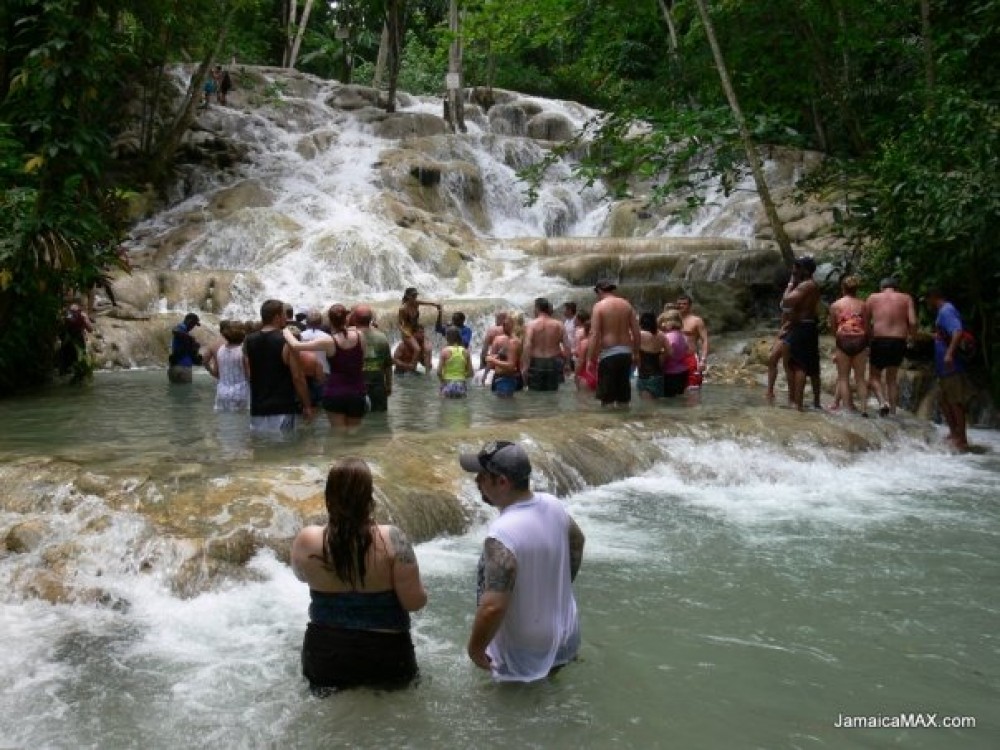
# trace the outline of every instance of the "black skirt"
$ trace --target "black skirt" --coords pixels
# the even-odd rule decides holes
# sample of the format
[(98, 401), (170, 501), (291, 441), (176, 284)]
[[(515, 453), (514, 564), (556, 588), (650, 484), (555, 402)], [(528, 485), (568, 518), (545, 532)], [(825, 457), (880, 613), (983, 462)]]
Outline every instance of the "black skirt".
[(305, 635), (302, 650), (302, 670), (314, 692), (323, 692), (330, 689), (343, 689), (364, 686), (386, 689), (397, 689), (406, 687), (418, 676), (418, 670), (410, 632), (383, 632), (337, 628), (309, 622)]

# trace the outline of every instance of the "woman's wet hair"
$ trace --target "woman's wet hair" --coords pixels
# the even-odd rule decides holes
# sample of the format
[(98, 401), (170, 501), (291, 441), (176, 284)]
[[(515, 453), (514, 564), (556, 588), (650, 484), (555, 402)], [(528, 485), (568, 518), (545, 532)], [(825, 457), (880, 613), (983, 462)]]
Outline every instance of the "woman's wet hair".
[(841, 282), (841, 287), (844, 293), (855, 295), (860, 286), (860, 281), (857, 276), (851, 275), (847, 275)]
[(328, 516), (328, 522), (324, 532), (324, 543), (322, 559), (333, 571), (339, 579), (355, 588), (363, 587), (366, 570), (366, 558), (374, 538), (374, 499), (372, 475), (366, 462), (362, 458), (348, 457), (334, 463), (328, 474), (325, 491), (325, 499)]
[(450, 345), (462, 345), (461, 331), (456, 327), (450, 326), (445, 329), (445, 336), (446, 342)]
[(331, 306), (328, 311), (328, 319), (333, 330), (343, 330), (346, 326), (349, 312), (345, 306), (338, 303)]
[(654, 334), (658, 333), (657, 317), (655, 313), (651, 312), (645, 312), (640, 315), (639, 322), (639, 326), (641, 330)]

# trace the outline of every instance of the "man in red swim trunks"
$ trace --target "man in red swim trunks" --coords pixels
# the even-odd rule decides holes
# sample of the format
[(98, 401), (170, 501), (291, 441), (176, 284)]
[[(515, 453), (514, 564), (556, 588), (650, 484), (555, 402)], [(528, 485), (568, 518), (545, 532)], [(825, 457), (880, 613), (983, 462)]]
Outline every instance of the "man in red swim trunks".
[(685, 293), (677, 297), (676, 306), (681, 315), (682, 321), (682, 331), (688, 342), (688, 351), (687, 360), (689, 376), (688, 381), (688, 387), (696, 389), (702, 386), (705, 365), (709, 350), (709, 342), (706, 324), (702, 318), (692, 312), (692, 298)]

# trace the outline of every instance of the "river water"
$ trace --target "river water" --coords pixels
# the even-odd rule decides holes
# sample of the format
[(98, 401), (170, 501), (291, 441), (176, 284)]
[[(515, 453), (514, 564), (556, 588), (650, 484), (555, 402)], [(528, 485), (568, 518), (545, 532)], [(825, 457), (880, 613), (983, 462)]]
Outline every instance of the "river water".
[[(141, 515), (121, 513), (106, 528), (88, 529), (90, 546), (76, 558), (81, 569), (113, 594), (113, 603), (51, 604), (13, 593), (15, 554), (0, 556), (0, 748), (316, 747), (763, 748), (994, 748), (1000, 745), (1000, 663), (997, 586), (1000, 576), (1000, 435), (972, 431), (987, 453), (958, 457), (903, 431), (881, 450), (853, 453), (812, 444), (808, 421), (831, 418), (806, 414), (801, 437), (788, 447), (748, 439), (661, 438), (662, 460), (640, 475), (563, 498), (587, 535), (586, 557), (576, 585), (583, 627), (581, 658), (552, 679), (530, 686), (497, 686), (468, 662), (463, 651), (474, 608), (475, 564), (488, 511), (463, 535), (436, 538), (416, 548), (431, 601), (413, 620), (422, 681), (412, 689), (390, 694), (359, 690), (321, 700), (311, 697), (299, 673), (298, 652), (306, 618), (308, 591), (269, 550), (249, 563), (253, 577), (182, 598), (156, 577), (135, 574)], [(296, 455), (310, 462), (332, 450), (325, 426), (317, 424), (291, 445), (254, 445), (239, 418), (224, 426), (211, 411), (212, 382), (197, 376), (193, 388), (169, 388), (162, 372), (100, 373), (93, 386), (74, 392), (52, 391), (0, 406), (0, 461), (12, 462), (43, 452), (99, 469), (134, 463), (154, 474), (185, 458), (213, 454), (234, 473), (242, 464), (285, 465)], [(381, 434), (447, 436), (467, 420), (526, 431), (547, 409), (534, 393), (505, 404), (478, 392), (466, 404), (439, 403), (429, 383), (402, 384), (391, 416), (342, 449), (358, 450)], [(737, 416), (752, 396), (737, 389), (706, 388), (702, 404), (637, 405), (633, 418), (697, 421), (705, 408)], [(838, 717), (902, 712), (974, 717), (975, 729), (837, 729)], [(596, 408), (564, 390), (560, 408), (585, 412)], [(460, 489), (469, 504), (477, 502), (471, 481)]]

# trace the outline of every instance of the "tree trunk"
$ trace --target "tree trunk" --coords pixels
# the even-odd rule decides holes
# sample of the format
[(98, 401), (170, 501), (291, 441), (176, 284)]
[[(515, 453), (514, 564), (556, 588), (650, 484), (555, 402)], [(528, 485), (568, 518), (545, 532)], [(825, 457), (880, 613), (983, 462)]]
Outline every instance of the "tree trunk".
[(724, 91), (736, 121), (751, 169), (756, 187), (783, 258), (789, 267), (793, 265), (795, 257), (788, 237), (784, 230), (765, 179), (759, 153), (751, 137), (743, 114), (729, 76), (704, 0), (695, 0), (709, 42)]
[(385, 111), (390, 113), (395, 112), (395, 101), (401, 62), (403, 31), (403, 13), (405, 0), (386, 0), (386, 24), (388, 28), (388, 65), (389, 81)]
[[(852, 67), (847, 51), (843, 53), (839, 77), (836, 69), (836, 65), (829, 60), (827, 53), (830, 47), (829, 40), (817, 33), (810, 20), (796, 11), (791, 13), (789, 23), (797, 32), (812, 57), (812, 70), (816, 76), (818, 85), (828, 98), (836, 102), (840, 121), (851, 147), (856, 154), (863, 155), (869, 150), (860, 120), (851, 102), (852, 76)], [(848, 32), (847, 19), (839, 5), (834, 4), (831, 9), (837, 17), (840, 33), (845, 39)]]
[(206, 53), (191, 80), (180, 111), (174, 122), (161, 139), (153, 148), (153, 155), (149, 161), (147, 179), (155, 185), (159, 184), (173, 160), (183, 137), (193, 121), (205, 78), (209, 71), (213, 60), (218, 56), (223, 46), (236, 10), (236, 2), (230, 2), (221, 18), (218, 28), (218, 35), (214, 44)]
[(286, 68), (290, 67), (292, 43), (295, 31), (298, 0), (285, 0), (287, 14), (283, 20), (285, 29), (282, 67)]
[(927, 92), (928, 106), (932, 99), (932, 92), (935, 86), (936, 78), (933, 43), (932, 39), (931, 10), (929, 0), (921, 0), (920, 4), (921, 14), (921, 30), (925, 72), (925, 84)]
[(669, 50), (672, 55), (676, 55), (678, 51), (679, 46), (677, 33), (670, 9), (665, 0), (658, 0), (661, 11), (668, 28), (670, 44), (669, 45)]
[(388, 59), (389, 49), (389, 35), (388, 24), (384, 23), (381, 35), (379, 48), (377, 57), (373, 79), (373, 87), (379, 91), (382, 85), (382, 81), (384, 77)]
[(450, 0), (449, 15), (449, 29), (452, 35), (449, 53), (448, 77), (449, 81), (447, 102), (448, 106), (447, 118), (451, 125), (453, 131), (465, 133), (467, 129), (464, 119), (464, 105), (462, 73), (462, 53), (461, 30), (459, 17), (458, 0)]
[(294, 69), (296, 63), (304, 33), (306, 29), (310, 15), (314, 0), (307, 0), (299, 22), (298, 29), (291, 50), (288, 67)]

